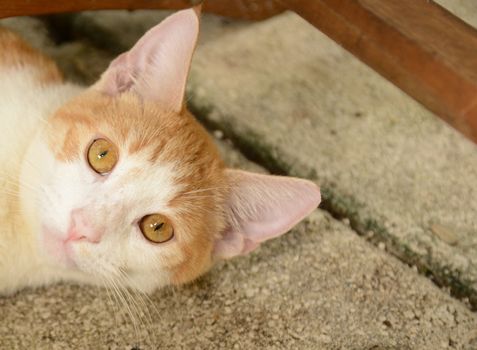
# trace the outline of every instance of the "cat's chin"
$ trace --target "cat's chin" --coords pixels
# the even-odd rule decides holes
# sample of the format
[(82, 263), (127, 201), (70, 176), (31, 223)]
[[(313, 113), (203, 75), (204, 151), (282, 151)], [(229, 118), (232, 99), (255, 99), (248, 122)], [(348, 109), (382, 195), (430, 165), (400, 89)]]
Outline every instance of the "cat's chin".
[(136, 274), (128, 278), (128, 284), (124, 287), (143, 293), (147, 294), (151, 294), (155, 291), (164, 287), (170, 284), (170, 279), (167, 273), (163, 273), (162, 276), (147, 274)]

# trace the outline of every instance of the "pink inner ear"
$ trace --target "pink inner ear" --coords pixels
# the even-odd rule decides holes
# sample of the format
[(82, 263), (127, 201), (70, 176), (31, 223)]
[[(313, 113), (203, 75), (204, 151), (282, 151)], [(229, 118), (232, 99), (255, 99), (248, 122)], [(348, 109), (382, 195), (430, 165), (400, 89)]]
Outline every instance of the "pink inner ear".
[(166, 109), (178, 111), (182, 106), (189, 68), (199, 32), (199, 26), (198, 9), (191, 9), (178, 12), (170, 16), (158, 25), (149, 30), (135, 45), (132, 49), (116, 58), (102, 76), (96, 87), (108, 95), (114, 96), (129, 90), (133, 91), (143, 98), (156, 101)]
[(262, 175), (236, 170), (226, 170), (232, 184), (232, 189), (229, 200), (229, 228), (217, 242), (214, 251), (215, 256), (222, 258), (227, 258), (246, 253), (253, 250), (262, 242), (285, 233), (317, 207), (321, 199), (319, 188), (311, 181), (289, 177)]

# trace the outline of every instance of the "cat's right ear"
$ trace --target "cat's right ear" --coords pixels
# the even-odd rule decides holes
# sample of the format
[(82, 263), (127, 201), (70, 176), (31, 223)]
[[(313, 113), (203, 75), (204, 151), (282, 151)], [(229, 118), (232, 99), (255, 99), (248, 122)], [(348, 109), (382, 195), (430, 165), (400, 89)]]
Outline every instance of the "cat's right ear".
[(197, 41), (199, 30), (199, 24), (200, 7), (180, 11), (168, 17), (158, 25), (149, 30), (134, 46), (131, 50), (122, 54), (113, 61), (94, 87), (107, 95), (114, 96), (127, 91), (133, 91), (144, 99), (152, 100), (163, 106), (165, 110), (180, 111), (183, 107), (183, 103), (187, 78), (192, 57)]
[(227, 227), (220, 237), (216, 240), (213, 252), (214, 259), (225, 259), (251, 252), (266, 240), (279, 236), (285, 233), (306, 216), (316, 209), (321, 199), (320, 191), (317, 185), (310, 181), (298, 178), (277, 176), (256, 174), (244, 171), (232, 169), (227, 169), (225, 172), (229, 180), (230, 186), (230, 192), (226, 207), (227, 217)]

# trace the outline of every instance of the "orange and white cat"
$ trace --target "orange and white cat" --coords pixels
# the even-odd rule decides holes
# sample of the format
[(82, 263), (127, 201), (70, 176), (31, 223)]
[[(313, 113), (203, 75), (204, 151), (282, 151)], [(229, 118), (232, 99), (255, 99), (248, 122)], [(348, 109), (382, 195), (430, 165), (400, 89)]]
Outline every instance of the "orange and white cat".
[(2, 128), (0, 143), (0, 294), (8, 294), (24, 287), (44, 285), (63, 280), (99, 285), (112, 283), (146, 292), (168, 284), (180, 284), (192, 280), (210, 268), (214, 261), (247, 253), (266, 240), (284, 233), (316, 208), (320, 201), (319, 188), (310, 181), (295, 178), (261, 175), (225, 168), (212, 140), (184, 106), (184, 92), (189, 69), (199, 30), (199, 17), (197, 8), (175, 13), (146, 33), (132, 49), (114, 60), (98, 82), (87, 89), (64, 82), (55, 64), (27, 45), (18, 36), (0, 28), (0, 117)]

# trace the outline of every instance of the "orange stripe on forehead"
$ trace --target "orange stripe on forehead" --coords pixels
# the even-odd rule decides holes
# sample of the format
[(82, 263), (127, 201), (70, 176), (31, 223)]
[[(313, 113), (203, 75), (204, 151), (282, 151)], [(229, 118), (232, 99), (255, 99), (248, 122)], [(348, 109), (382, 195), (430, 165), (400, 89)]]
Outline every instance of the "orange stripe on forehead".
[(62, 154), (68, 159), (63, 159), (72, 161), (71, 160), (78, 155), (78, 147), (79, 139), (78, 132), (77, 128), (70, 128), (67, 132), (65, 136), (63, 145), (62, 150)]
[[(78, 158), (84, 154), (84, 148), (96, 137), (107, 132), (106, 136), (116, 143), (125, 141), (126, 135), (125, 127), (119, 122), (115, 122), (113, 118), (108, 117), (109, 111), (114, 110), (114, 105), (111, 99), (88, 91), (76, 97), (63, 106), (49, 119), (47, 133), (48, 144), (55, 154), (57, 159), (63, 161), (70, 161)], [(118, 121), (122, 116), (118, 115)]]

